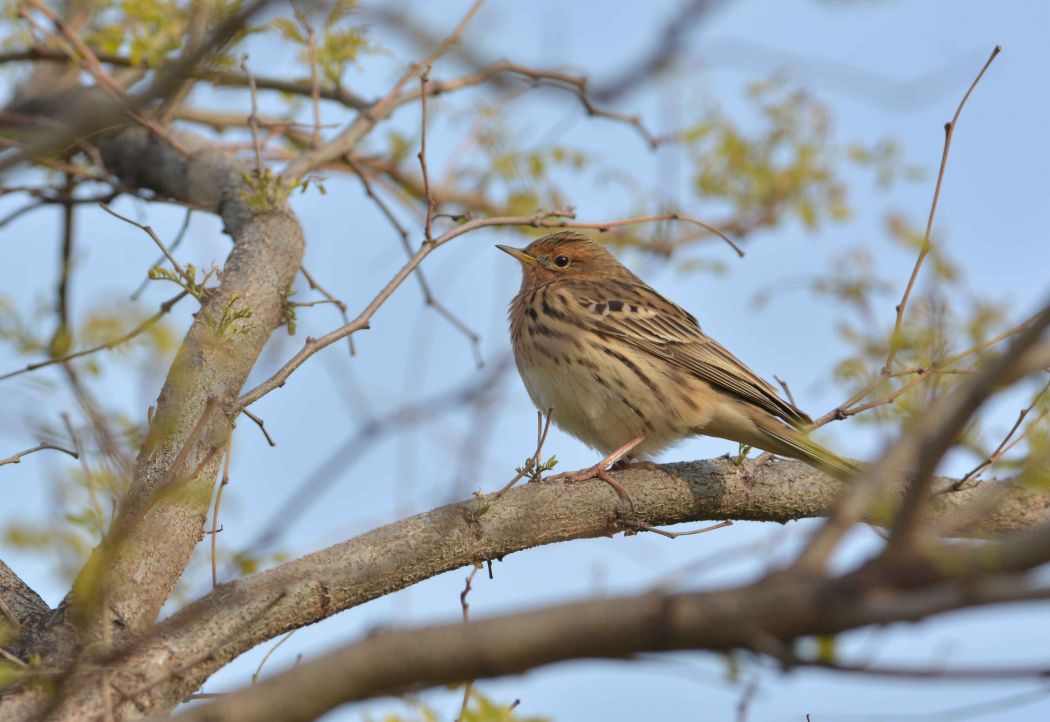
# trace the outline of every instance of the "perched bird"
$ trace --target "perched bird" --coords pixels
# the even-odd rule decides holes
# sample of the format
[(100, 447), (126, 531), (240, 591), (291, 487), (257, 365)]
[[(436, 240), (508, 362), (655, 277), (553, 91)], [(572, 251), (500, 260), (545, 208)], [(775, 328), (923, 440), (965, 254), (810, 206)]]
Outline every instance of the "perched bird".
[(496, 246), (522, 263), (522, 286), (509, 308), (511, 338), (517, 367), (530, 397), (541, 413), (553, 411), (553, 424), (608, 456), (592, 468), (562, 477), (605, 479), (624, 497), (627, 492), (604, 471), (606, 466), (623, 458), (644, 458), (694, 434), (716, 436), (800, 460), (842, 480), (853, 474), (857, 467), (810, 440), (802, 430), (812, 421), (804, 412), (780, 398), (775, 389), (702, 331), (695, 317), (654, 290), (619, 262), (607, 249), (578, 232), (564, 231), (542, 237), (523, 249)]

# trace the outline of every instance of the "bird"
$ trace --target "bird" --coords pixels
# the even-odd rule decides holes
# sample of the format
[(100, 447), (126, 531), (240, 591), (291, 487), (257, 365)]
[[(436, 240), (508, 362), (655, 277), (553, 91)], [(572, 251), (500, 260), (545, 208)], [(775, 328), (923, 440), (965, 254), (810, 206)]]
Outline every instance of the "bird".
[(646, 459), (686, 438), (698, 435), (719, 437), (784, 456), (796, 458), (842, 481), (854, 476), (858, 467), (811, 440), (804, 430), (813, 423), (805, 413), (780, 397), (775, 388), (704, 332), (694, 316), (656, 291), (621, 263), (608, 249), (578, 231), (560, 231), (537, 239), (524, 248), (496, 245), (521, 263), (522, 283), (509, 308), (510, 333), (516, 365), (531, 401), (561, 429), (606, 456), (599, 463), (584, 470), (547, 477), (580, 480), (597, 477), (606, 481), (625, 499), (627, 491), (606, 472), (608, 465)]

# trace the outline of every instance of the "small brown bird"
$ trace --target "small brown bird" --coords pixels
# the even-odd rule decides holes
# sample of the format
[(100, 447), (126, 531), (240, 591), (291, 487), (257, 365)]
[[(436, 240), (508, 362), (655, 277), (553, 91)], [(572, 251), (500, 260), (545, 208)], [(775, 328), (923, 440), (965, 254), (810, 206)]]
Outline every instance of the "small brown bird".
[(812, 422), (806, 414), (779, 397), (775, 389), (702, 331), (695, 317), (659, 294), (624, 266), (602, 246), (579, 233), (568, 231), (542, 237), (523, 249), (496, 246), (522, 262), (522, 286), (509, 308), (510, 328), (516, 363), (530, 397), (541, 412), (553, 411), (554, 424), (607, 456), (596, 466), (575, 474), (558, 475), (577, 479), (599, 477), (612, 484), (623, 497), (627, 492), (604, 472), (607, 465), (623, 458), (644, 458), (692, 435), (716, 436), (803, 461), (842, 480), (854, 474), (857, 467), (810, 440), (801, 430)]

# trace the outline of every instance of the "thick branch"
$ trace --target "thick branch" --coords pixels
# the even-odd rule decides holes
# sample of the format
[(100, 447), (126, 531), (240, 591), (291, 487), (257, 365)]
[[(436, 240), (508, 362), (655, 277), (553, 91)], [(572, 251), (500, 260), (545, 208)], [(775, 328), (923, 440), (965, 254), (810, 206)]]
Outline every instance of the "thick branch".
[(653, 593), (585, 601), (478, 621), (380, 632), (254, 686), (185, 712), (175, 718), (181, 722), (253, 722), (280, 718), (288, 722), (309, 722), (344, 702), (413, 691), (426, 687), (519, 673), (554, 662), (585, 658), (628, 658), (639, 653), (691, 649), (719, 651), (744, 648), (787, 660), (792, 659), (791, 642), (803, 636), (836, 633), (869, 625), (921, 619), (930, 615), (978, 605), (1045, 598), (1050, 590), (1029, 587), (1017, 578), (970, 580), (969, 585), (933, 580), (928, 586), (913, 588), (890, 575), (877, 581), (862, 572), (837, 579), (815, 580), (799, 575), (769, 579), (734, 589), (679, 594)]
[[(530, 484), (511, 491), (501, 498), (452, 504), (382, 527), (345, 542), (222, 587), (162, 623), (142, 642), (121, 655), (111, 669), (122, 670), (114, 682), (144, 710), (170, 709), (233, 658), (261, 642), (443, 572), (533, 547), (572, 539), (603, 536), (618, 531), (618, 499), (605, 483), (595, 481), (581, 484)], [(748, 462), (740, 467), (724, 459), (665, 465), (661, 470), (629, 470), (616, 475), (635, 501), (636, 521), (657, 525), (699, 520), (746, 519), (784, 522), (823, 514), (843, 487), (837, 482), (796, 461)], [(1010, 488), (1003, 504), (970, 528), (969, 533), (984, 535), (1050, 521), (1050, 496), (995, 482), (975, 488), (937, 496), (938, 513), (950, 514), (1004, 485)], [(952, 481), (944, 479), (939, 485), (947, 489)]]
[[(261, 350), (282, 320), (283, 291), (293, 280), (301, 264), (304, 242), (300, 225), (287, 208), (259, 209), (245, 201), (242, 176), (250, 165), (192, 135), (180, 135), (180, 144), (192, 150), (187, 156), (140, 128), (131, 128), (97, 143), (109, 170), (126, 185), (146, 189), (220, 213), (235, 245), (225, 264), (219, 286), (202, 297), (202, 305), (170, 369), (123, 508), (106, 542), (95, 551), (56, 619), (51, 634), (40, 636), (42, 657), (86, 631), (87, 640), (102, 638), (102, 624), (111, 625), (113, 641), (151, 627), (200, 539), (212, 487), (221, 459), (220, 450), (233, 426), (225, 411), (236, 399)], [(69, 692), (68, 704), (55, 713), (80, 715), (77, 705), (97, 703), (97, 685), (86, 684)], [(250, 316), (227, 322), (231, 310), (250, 310)]]

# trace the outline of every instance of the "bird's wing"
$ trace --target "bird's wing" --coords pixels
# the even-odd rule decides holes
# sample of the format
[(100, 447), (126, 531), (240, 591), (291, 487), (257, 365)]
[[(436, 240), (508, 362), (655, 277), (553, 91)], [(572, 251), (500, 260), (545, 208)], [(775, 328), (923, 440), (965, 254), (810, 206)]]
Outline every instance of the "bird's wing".
[(615, 337), (690, 372), (715, 387), (761, 408), (795, 426), (808, 425), (812, 421), (804, 412), (780, 398), (773, 386), (760, 377), (722, 346), (705, 334), (694, 317), (647, 286), (617, 284), (616, 290), (596, 285), (575, 289), (578, 301), (585, 307), (584, 319), (594, 332)]

